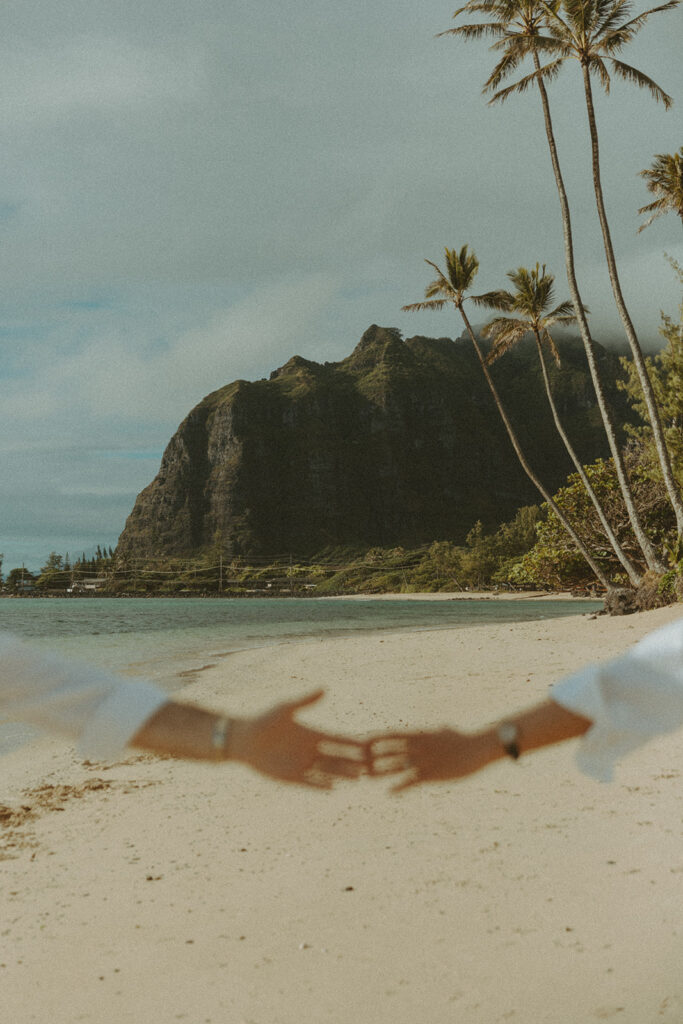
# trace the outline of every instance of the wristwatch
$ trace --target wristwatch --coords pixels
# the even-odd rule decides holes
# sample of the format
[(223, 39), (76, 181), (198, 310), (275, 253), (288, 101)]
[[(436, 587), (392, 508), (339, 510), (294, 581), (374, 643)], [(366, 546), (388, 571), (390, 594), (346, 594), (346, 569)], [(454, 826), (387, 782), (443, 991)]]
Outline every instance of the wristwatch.
[(226, 755), (230, 736), (231, 723), (229, 718), (225, 716), (219, 716), (214, 723), (212, 734), (212, 746), (219, 760)]
[(518, 759), (520, 755), (519, 742), (519, 730), (517, 724), (511, 721), (502, 721), (497, 728), (497, 737), (506, 754), (513, 759)]

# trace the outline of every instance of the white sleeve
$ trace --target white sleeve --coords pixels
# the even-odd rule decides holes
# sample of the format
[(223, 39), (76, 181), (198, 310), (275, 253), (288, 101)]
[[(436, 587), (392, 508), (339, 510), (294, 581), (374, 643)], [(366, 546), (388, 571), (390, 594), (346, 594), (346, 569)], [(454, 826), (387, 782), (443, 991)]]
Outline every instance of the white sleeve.
[(602, 665), (592, 665), (557, 683), (551, 690), (551, 698), (560, 705), (591, 720), (593, 724), (580, 741), (577, 756), (578, 766), (587, 774), (607, 782), (612, 778), (614, 763), (655, 736), (674, 731), (683, 725), (683, 619), (650, 634), (621, 656)]
[(129, 740), (155, 711), (169, 700), (168, 695), (152, 684), (144, 681), (136, 681), (37, 649), (8, 634), (0, 634), (0, 718), (26, 723), (78, 742), (79, 753), (84, 757), (103, 760), (113, 760), (121, 754)]

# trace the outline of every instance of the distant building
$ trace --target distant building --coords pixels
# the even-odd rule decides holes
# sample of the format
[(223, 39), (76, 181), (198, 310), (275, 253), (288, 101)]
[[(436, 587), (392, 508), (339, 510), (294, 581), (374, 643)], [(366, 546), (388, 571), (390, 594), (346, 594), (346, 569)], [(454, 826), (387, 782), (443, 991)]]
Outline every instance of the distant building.
[(85, 578), (81, 580), (75, 581), (71, 587), (67, 588), (67, 593), (73, 593), (93, 592), (99, 590), (108, 582), (105, 576), (100, 578)]

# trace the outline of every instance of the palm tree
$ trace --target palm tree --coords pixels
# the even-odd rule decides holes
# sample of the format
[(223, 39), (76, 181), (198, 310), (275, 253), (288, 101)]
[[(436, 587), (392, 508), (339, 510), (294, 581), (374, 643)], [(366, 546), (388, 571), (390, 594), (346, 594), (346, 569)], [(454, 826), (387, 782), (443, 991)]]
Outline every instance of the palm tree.
[[(535, 83), (541, 99), (545, 128), (560, 205), (563, 228), (566, 272), (571, 296), (597, 400), (620, 488), (634, 534), (649, 568), (661, 571), (663, 567), (640, 520), (619, 444), (613, 418), (604, 393), (596, 352), (576, 279), (572, 227), (568, 200), (559, 160), (545, 82), (559, 72), (559, 62), (542, 70), (538, 53), (544, 53), (548, 44), (544, 34), (548, 15), (542, 0), (470, 0), (465, 6), (457, 10), (454, 15), (482, 13), (492, 20), (483, 23), (462, 25), (444, 32), (439, 35), (461, 35), (467, 40), (487, 36), (495, 40), (492, 49), (503, 53), (484, 86), (484, 92), (494, 92), (491, 102), (505, 99), (515, 91), (522, 92)], [(515, 71), (529, 54), (536, 70), (508, 89), (496, 91), (504, 79)]]
[(639, 214), (651, 214), (648, 220), (639, 227), (638, 232), (642, 231), (657, 218), (668, 212), (674, 212), (680, 217), (683, 224), (683, 145), (679, 151), (673, 154), (657, 154), (651, 167), (640, 172), (640, 176), (646, 179), (648, 190), (657, 197), (654, 201), (638, 209)]
[(489, 305), (498, 310), (518, 313), (517, 317), (503, 316), (497, 317), (484, 328), (483, 335), (493, 338), (493, 347), (486, 360), (489, 365), (507, 352), (529, 334), (534, 335), (547, 398), (556, 428), (583, 484), (595, 508), (610, 545), (626, 572), (633, 586), (637, 588), (642, 578), (622, 548), (564, 428), (553, 395), (545, 357), (544, 347), (549, 350), (557, 365), (560, 366), (560, 356), (550, 332), (550, 327), (575, 325), (577, 319), (570, 301), (565, 301), (549, 311), (549, 306), (553, 303), (554, 277), (537, 263), (533, 270), (522, 267), (507, 274), (516, 291), (500, 291), (489, 296)]
[[(657, 402), (639, 341), (622, 293), (605, 205), (601, 180), (599, 142), (592, 92), (592, 74), (596, 76), (607, 93), (611, 87), (610, 71), (618, 77), (646, 89), (668, 109), (673, 101), (660, 86), (638, 69), (619, 60), (615, 56), (633, 39), (652, 14), (674, 9), (680, 0), (673, 0), (630, 18), (631, 0), (562, 0), (561, 15), (559, 4), (540, 1), (548, 16), (544, 49), (555, 57), (550, 64), (536, 72), (537, 77), (555, 75), (564, 61), (575, 58), (581, 66), (591, 143), (594, 191), (610, 280), (615, 301), (629, 344), (650, 420), (663, 479), (676, 517), (678, 535), (683, 537), (683, 499), (674, 477)], [(521, 82), (511, 88), (519, 88)]]
[[(438, 265), (429, 260), (424, 260), (436, 273), (436, 279), (426, 287), (424, 301), (403, 306), (403, 311), (438, 310), (452, 304), (460, 313), (498, 411), (518, 459), (525, 472), (570, 536), (599, 581), (608, 590), (612, 589), (610, 582), (566, 517), (547, 490), (529, 466), (490, 374), (487, 364), (465, 311), (463, 303), (478, 271), (479, 264), (475, 254), (465, 245), (458, 251), (445, 247), (446, 273), (442, 272)], [(477, 305), (490, 306), (495, 300), (496, 292), (482, 295), (468, 297)]]

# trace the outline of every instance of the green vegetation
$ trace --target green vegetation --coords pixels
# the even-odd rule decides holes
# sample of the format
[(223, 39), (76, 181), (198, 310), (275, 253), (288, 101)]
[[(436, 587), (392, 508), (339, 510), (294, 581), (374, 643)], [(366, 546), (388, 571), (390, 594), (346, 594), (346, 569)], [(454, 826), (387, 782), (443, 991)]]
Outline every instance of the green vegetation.
[[(613, 411), (606, 390), (604, 369), (600, 364), (576, 277), (573, 232), (568, 198), (561, 169), (546, 85), (555, 77), (560, 64), (543, 69), (540, 62), (548, 50), (546, 36), (550, 30), (548, 8), (537, 0), (470, 0), (453, 16), (483, 14), (490, 20), (480, 23), (461, 25), (443, 34), (462, 35), (466, 40), (487, 37), (495, 39), (492, 49), (500, 57), (484, 86), (483, 92), (492, 94), (491, 102), (503, 101), (515, 93), (523, 93), (530, 86), (537, 86), (542, 109), (544, 125), (561, 212), (566, 272), (571, 297), (608, 445), (633, 532), (649, 568), (657, 565), (657, 557), (649, 538), (639, 519), (624, 463)], [(505, 89), (499, 88), (505, 79), (516, 71), (530, 55), (535, 71)], [(588, 7), (593, 0), (585, 0)], [(621, 45), (618, 38), (614, 46)], [(570, 56), (571, 50), (563, 55)]]
[(128, 559), (111, 552), (70, 564), (69, 559), (52, 552), (38, 576), (14, 568), (8, 576), (5, 591), (13, 594), (93, 596), (327, 596), (341, 594), (363, 594), (464, 591), (514, 586), (510, 581), (517, 563), (535, 542), (539, 510), (535, 507), (521, 508), (513, 520), (488, 535), (478, 521), (461, 546), (446, 540), (413, 549), (373, 547), (365, 552), (347, 548), (328, 549), (314, 559), (293, 559), (223, 558), (219, 547), (197, 558)]
[[(672, 99), (645, 73), (620, 58), (652, 15), (675, 9), (675, 0), (633, 16), (627, 0), (469, 0), (453, 17), (473, 20), (440, 34), (491, 40), (496, 62), (482, 89), (493, 104), (531, 89), (538, 93), (560, 207), (570, 300), (553, 307), (554, 276), (538, 264), (509, 273), (514, 290), (469, 295), (480, 265), (470, 245), (445, 249), (444, 269), (427, 259), (436, 275), (421, 300), (404, 310), (455, 308), (470, 342), (414, 338), (404, 342), (397, 330), (372, 326), (348, 359), (323, 366), (296, 356), (266, 381), (238, 381), (207, 396), (187, 417), (167, 447), (157, 479), (138, 498), (117, 548), (74, 563), (53, 552), (34, 581), (24, 570), (11, 569), (4, 589), (16, 593), (205, 594), (338, 594), (539, 587), (556, 589), (631, 588), (637, 607), (651, 606), (683, 596), (683, 303), (678, 321), (662, 313), (661, 332), (667, 347), (654, 358), (645, 359), (623, 296), (605, 206), (593, 83), (609, 91), (611, 75), (645, 89), (668, 109)], [(547, 88), (569, 61), (580, 68), (590, 144), (592, 180), (610, 283), (631, 356), (620, 363), (594, 342), (577, 282), (570, 208), (559, 160)], [(683, 219), (683, 149), (673, 154), (658, 154), (642, 175), (655, 199), (637, 212), (654, 218), (671, 211)], [(501, 313), (482, 332), (493, 340), (490, 350), (474, 332), (464, 308), (465, 301)], [(576, 323), (584, 350), (580, 366), (572, 342), (557, 345), (549, 329)], [(272, 552), (293, 550), (306, 556), (279, 558)], [(528, 504), (538, 491), (544, 501), (540, 509)], [(533, 68), (508, 85), (528, 60)]]
[[(404, 310), (440, 309), (447, 303), (452, 304), (459, 312), (463, 320), (499, 415), (522, 469), (561, 523), (601, 584), (607, 589), (609, 581), (570, 521), (565, 515), (560, 506), (556, 505), (550, 493), (530, 464), (488, 369), (488, 361), (484, 356), (463, 307), (466, 296), (478, 271), (479, 262), (465, 244), (459, 253), (453, 249), (445, 248), (445, 273), (433, 262), (425, 260), (437, 273), (437, 279), (425, 288), (425, 301), (405, 306)], [(508, 293), (498, 292), (469, 297), (478, 305), (505, 309)]]
[[(683, 545), (683, 498), (675, 433), (680, 393), (672, 391), (678, 360), (670, 339), (680, 335), (672, 321), (666, 319), (663, 327), (670, 343), (668, 355), (656, 365), (644, 358), (622, 291), (604, 202), (598, 134), (592, 91), (594, 78), (609, 93), (610, 74), (646, 90), (668, 109), (672, 100), (654, 80), (619, 57), (652, 15), (676, 8), (675, 0), (631, 17), (631, 6), (622, 0), (559, 0), (555, 5), (533, 0), (469, 0), (453, 17), (485, 15), (487, 21), (462, 24), (441, 35), (492, 39), (498, 60), (483, 88), (498, 102), (536, 86), (540, 95), (545, 127), (562, 214), (566, 267), (575, 318), (580, 330), (612, 457), (608, 474), (601, 467), (586, 467), (572, 456), (578, 476), (544, 505), (545, 522), (539, 529), (539, 540), (517, 571), (519, 579), (541, 578), (560, 582), (585, 575), (587, 566), (608, 591), (621, 582), (639, 589), (644, 583), (653, 602), (662, 592), (674, 593), (670, 575), (678, 572), (678, 553)], [(609, 277), (617, 309), (632, 355), (625, 387), (645, 425), (632, 431), (634, 440), (626, 450), (619, 444), (605, 397), (586, 314), (576, 280), (570, 211), (558, 156), (546, 85), (556, 78), (564, 63), (575, 59), (581, 71), (591, 147), (593, 185)], [(522, 267), (512, 279), (518, 294), (499, 293), (497, 309), (508, 310), (525, 306), (526, 319), (499, 318), (489, 327), (502, 353), (529, 331), (534, 334), (544, 372), (543, 341), (550, 343), (542, 331), (540, 315), (545, 306), (530, 299), (543, 298), (538, 264), (535, 279)], [(651, 170), (642, 172), (657, 200), (638, 212), (683, 212), (679, 154), (658, 156)], [(612, 500), (620, 492), (619, 520), (609, 519), (591, 476)], [(516, 75), (529, 57), (534, 69), (503, 88), (505, 80)], [(546, 390), (557, 428), (566, 441), (547, 379)], [(568, 309), (560, 306), (549, 316), (568, 315)], [(513, 434), (508, 432), (516, 452), (521, 459)], [(426, 297), (436, 294), (433, 284)], [(667, 583), (653, 585), (653, 578)]]
[[(623, 358), (626, 376), (620, 384), (638, 415), (639, 425), (626, 427), (630, 437), (624, 455), (639, 515), (668, 569), (662, 574), (646, 574), (644, 584), (651, 593), (650, 604), (680, 599), (683, 595), (683, 548), (662, 476), (638, 376), (631, 361)], [(646, 363), (659, 406), (667, 444), (678, 486), (683, 482), (683, 306), (681, 302), (678, 321), (663, 313), (660, 331), (666, 342), (665, 348)], [(536, 544), (520, 561), (510, 579), (511, 584), (532, 586), (539, 583), (560, 588), (588, 585), (589, 579), (582, 561), (567, 543), (560, 525), (548, 508), (543, 508)], [(605, 534), (578, 476), (574, 475), (555, 497), (557, 504), (582, 524), (582, 531), (592, 549), (616, 584), (628, 583), (606, 543)], [(599, 460), (585, 470), (606, 514), (629, 557), (637, 562), (638, 552), (611, 460)], [(682, 269), (673, 263), (674, 269), (683, 283)]]
[(90, 559), (83, 554), (72, 562), (68, 553), (64, 556), (54, 551), (50, 552), (44, 564), (36, 575), (23, 567), (12, 569), (7, 575), (1, 590), (6, 594), (39, 596), (43, 594), (72, 594), (76, 595), (98, 591), (109, 578), (115, 562), (114, 551), (98, 545), (95, 553)]

